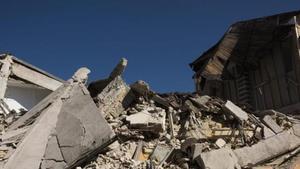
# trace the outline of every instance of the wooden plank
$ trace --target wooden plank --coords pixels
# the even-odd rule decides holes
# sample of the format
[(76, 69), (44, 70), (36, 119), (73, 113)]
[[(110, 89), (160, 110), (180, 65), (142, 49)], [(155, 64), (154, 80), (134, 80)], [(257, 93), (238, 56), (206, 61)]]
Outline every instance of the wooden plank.
[(270, 80), (271, 92), (272, 97), (273, 101), (273, 105), (275, 109), (280, 108), (282, 106), (280, 93), (279, 91), (279, 87), (277, 81), (277, 76), (275, 72), (274, 62), (271, 54), (267, 56), (263, 60), (263, 61), (266, 67), (266, 73), (267, 73)]
[(294, 53), (293, 51), (295, 47), (293, 45), (293, 37), (288, 37), (287, 39), (281, 42), (281, 46), (280, 47), (282, 54), (282, 58), (284, 66), (285, 77), (287, 82), (289, 94), (290, 94), (291, 102), (293, 104), (297, 102), (298, 102), (298, 94), (297, 87), (294, 86), (291, 82), (291, 80), (294, 81), (294, 77), (295, 77), (294, 73), (295, 69), (293, 65), (294, 59)]
[(260, 98), (257, 96), (257, 91), (255, 87), (257, 85), (255, 77), (255, 72), (253, 71), (249, 71), (249, 76), (250, 80), (251, 88), (252, 100), (251, 98), (252, 105), (255, 110), (259, 110), (260, 108), (261, 103), (257, 100)]
[(277, 75), (279, 89), (280, 95), (282, 99), (281, 98), (282, 104), (282, 106), (286, 106), (290, 104), (291, 104), (290, 97), (290, 96), (287, 83), (285, 78), (285, 74), (283, 62), (282, 53), (280, 49), (280, 45), (279, 42), (275, 42), (273, 48), (273, 55), (272, 55), (274, 63), (275, 72)]
[(266, 108), (268, 109), (273, 108), (274, 104), (273, 105), (273, 100), (270, 88), (271, 88), (270, 82), (270, 78), (268, 76), (266, 66), (264, 63), (265, 63), (264, 58), (265, 60), (265, 57), (261, 59), (260, 64), (260, 71), (262, 79), (263, 82), (261, 82), (265, 84), (263, 86), (264, 90), (264, 94), (263, 92), (265, 102), (266, 104)]
[(30, 82), (37, 85), (53, 91), (57, 89), (58, 87), (62, 85), (62, 83), (56, 80), (44, 75), (32, 70), (31, 69), (16, 63), (15, 62), (12, 66), (12, 70), (13, 74), (20, 78)]
[(228, 95), (227, 99), (232, 100), (233, 97), (232, 94), (230, 86), (230, 83), (227, 79), (226, 82), (226, 86), (228, 91)]
[[(300, 47), (299, 40), (299, 36), (296, 20), (297, 19), (295, 16), (294, 20), (295, 18), (295, 24), (296, 22), (295, 27), (294, 25), (292, 32), (293, 30), (293, 51), (294, 55), (292, 56), (294, 56), (293, 61), (294, 59), (293, 64), (294, 62), (293, 66), (295, 71), (295, 75), (297, 82), (297, 87), (299, 93), (300, 89), (300, 66), (299, 68), (300, 62), (300, 50), (299, 52)], [(300, 98), (300, 93), (298, 95), (298, 102)]]
[(255, 88), (257, 95), (259, 105), (258, 103), (259, 107), (260, 105), (259, 109), (262, 110), (266, 108), (265, 103), (264, 96), (263, 92), (264, 94), (263, 86), (260, 73), (259, 71), (259, 67), (256, 71), (255, 69), (255, 74), (256, 84)]
[(222, 85), (223, 87), (223, 82), (218, 82), (220, 81), (216, 82), (217, 90), (217, 95), (219, 98), (223, 98), (224, 97), (224, 93), (223, 89)]
[(237, 89), (235, 85), (235, 81), (233, 80), (229, 80), (230, 89), (232, 98), (232, 101), (235, 103), (237, 103), (238, 99), (237, 101), (237, 90), (236, 92)]
[(291, 114), (300, 112), (300, 103), (295, 103), (297, 104), (293, 104), (282, 108), (278, 110), (281, 112), (287, 114)]
[(224, 80), (223, 83), (223, 90), (224, 94), (223, 98), (226, 99), (230, 98), (229, 93), (229, 91), (227, 81)]
[(290, 92), (292, 104), (299, 102), (299, 98), (298, 85), (297, 78), (295, 74), (295, 70), (292, 71), (287, 74), (287, 81)]

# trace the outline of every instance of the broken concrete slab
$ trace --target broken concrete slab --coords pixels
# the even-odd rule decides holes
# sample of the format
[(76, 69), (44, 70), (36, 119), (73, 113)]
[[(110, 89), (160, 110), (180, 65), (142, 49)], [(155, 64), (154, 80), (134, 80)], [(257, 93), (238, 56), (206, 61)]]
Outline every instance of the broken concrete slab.
[(275, 133), (277, 134), (283, 131), (283, 129), (274, 121), (270, 115), (267, 115), (263, 117), (262, 122), (268, 127)]
[(187, 151), (188, 154), (190, 159), (194, 160), (193, 161), (202, 153), (208, 150), (209, 150), (209, 143), (195, 143), (189, 148), (191, 149)]
[(225, 146), (226, 145), (226, 141), (224, 139), (220, 138), (218, 139), (217, 140), (215, 143), (219, 148), (221, 148)]
[(201, 116), (201, 113), (197, 107), (193, 105), (195, 104), (192, 103), (192, 101), (188, 100), (187, 99), (184, 103), (185, 108), (190, 111), (192, 111), (195, 115), (200, 116)]
[(263, 126), (263, 138), (265, 139), (273, 136), (277, 134), (275, 133), (268, 127), (264, 125)]
[[(10, 157), (5, 165), (4, 169), (14, 169), (20, 166), (25, 169), (41, 169), (40, 166), (49, 168), (54, 167), (65, 168), (72, 167), (81, 163), (92, 154), (96, 153), (112, 142), (114, 135), (113, 131), (99, 112), (83, 83), (87, 79), (79, 77), (65, 85), (57, 95), (52, 96), (53, 98), (48, 98), (48, 104), (41, 104), (45, 106), (41, 109), (40, 116), (34, 123), (14, 153)], [(30, 146), (34, 143), (34, 147)]]
[(185, 135), (185, 139), (181, 145), (181, 150), (185, 152), (187, 152), (187, 149), (195, 143), (199, 142), (199, 141), (207, 139), (207, 138), (201, 131), (194, 129), (196, 130), (190, 130), (186, 131)]
[(299, 154), (300, 152), (300, 147), (297, 148), (290, 152), (284, 154), (280, 156), (271, 162), (270, 165), (278, 166), (282, 164), (293, 157)]
[(14, 140), (14, 142), (18, 142), (16, 141), (19, 140), (24, 136), (27, 131), (28, 131), (29, 127), (25, 127), (21, 128), (14, 130), (6, 132), (0, 136), (1, 143), (0, 144), (4, 144), (2, 143), (5, 142), (9, 141)]
[(161, 106), (165, 109), (167, 110), (170, 106), (169, 102), (168, 101), (157, 94), (154, 93), (152, 97), (151, 98), (152, 100)]
[(297, 136), (300, 137), (300, 122), (296, 123), (294, 123), (292, 129), (293, 129), (293, 133)]
[(0, 57), (1, 68), (0, 73), (1, 78), (0, 87), (0, 106), (1, 114), (4, 114), (6, 123), (10, 124), (37, 104), (44, 98), (64, 83), (64, 81), (48, 73), (25, 62), (20, 60), (9, 54), (1, 54)]
[(208, 108), (208, 106), (206, 105), (211, 98), (210, 96), (205, 95), (203, 96), (198, 96), (190, 98), (191, 101), (199, 108), (201, 108), (207, 110)]
[(14, 130), (18, 128), (32, 124), (36, 118), (40, 115), (43, 110), (44, 110), (49, 106), (61, 95), (62, 95), (68, 85), (69, 84), (64, 84), (56, 90), (46, 97), (35, 106), (29, 111), (21, 117), (16, 121), (9, 126), (7, 130), (9, 131)]
[(199, 143), (195, 143), (191, 146), (190, 151), (189, 153), (188, 151), (189, 157), (193, 160), (194, 160), (203, 152), (204, 146), (203, 144)]
[(100, 94), (108, 84), (112, 82), (113, 80), (119, 76), (121, 77), (127, 65), (127, 61), (128, 62), (125, 58), (122, 58), (118, 64), (115, 67), (108, 78), (103, 79), (91, 82), (88, 87), (88, 91), (89, 90), (91, 95), (93, 98)]
[(161, 145), (157, 145), (154, 150), (150, 157), (150, 159), (156, 163), (158, 165), (160, 165), (167, 157), (171, 152), (169, 152), (173, 149), (172, 148), (167, 146)]
[(170, 94), (163, 94), (162, 97), (168, 101), (170, 106), (174, 108), (176, 110), (180, 109), (181, 108), (181, 104), (183, 104), (179, 101), (181, 101), (180, 97), (179, 99), (176, 93), (172, 93)]
[(111, 73), (109, 77), (109, 79), (113, 79), (117, 77), (117, 76), (121, 76), (125, 70), (126, 66), (127, 68), (128, 60), (126, 58), (122, 58), (116, 66)]
[(144, 110), (135, 114), (130, 115), (126, 117), (126, 121), (128, 121), (130, 125), (130, 128), (137, 129), (143, 131), (150, 131), (156, 133), (165, 131), (165, 124), (166, 112), (162, 109), (158, 109), (156, 113), (151, 113), (146, 110)]
[(236, 169), (241, 168), (238, 163), (238, 160), (234, 153), (231, 149), (227, 148), (222, 148), (220, 149), (211, 151), (203, 153), (200, 154), (196, 159), (197, 164), (202, 168), (205, 169)]
[(222, 109), (226, 112), (232, 115), (239, 121), (242, 123), (243, 123), (249, 119), (247, 118), (249, 118), (247, 113), (239, 107), (235, 105), (235, 104), (228, 100), (223, 106)]
[(141, 95), (146, 95), (146, 96), (150, 93), (150, 89), (149, 84), (141, 80), (140, 80), (138, 81), (137, 81), (134, 83), (130, 85), (130, 88), (135, 92)]
[[(59, 111), (52, 111), (55, 109), (59, 109), (62, 104), (61, 100), (55, 104), (48, 109), (44, 112), (44, 116), (39, 121), (39, 123), (35, 124), (33, 127), (25, 137), (14, 153), (11, 156), (8, 160), (4, 167), (4, 169), (14, 169), (19, 167), (17, 166), (22, 166), (22, 168), (27, 169), (38, 169), (41, 164), (44, 155), (48, 140), (48, 138), (51, 134), (51, 130), (55, 127), (55, 125)], [(34, 147), (30, 146), (30, 145), (34, 143)]]
[(152, 100), (156, 103), (161, 106), (165, 109), (166, 109), (167, 111), (170, 106), (168, 100), (162, 97), (153, 91), (151, 91), (149, 86), (148, 83), (145, 82), (141, 80), (140, 80), (136, 82), (130, 85), (130, 86), (134, 93), (137, 93), (135, 94), (140, 95)]
[(174, 111), (171, 106), (170, 108), (169, 106), (168, 113), (169, 127), (171, 138), (174, 138), (175, 137), (174, 124), (173, 116), (174, 114), (173, 113)]
[(300, 138), (294, 135), (289, 133), (286, 131), (283, 132), (278, 134), (272, 137), (270, 137), (257, 143), (250, 147), (245, 147), (234, 150), (234, 152), (238, 159), (240, 166), (245, 167), (250, 167), (254, 166), (259, 163), (261, 163), (276, 157), (287, 152), (291, 151), (299, 146), (300, 146)]
[(127, 64), (127, 60), (123, 57), (121, 60), (111, 73), (109, 77), (106, 79), (100, 80), (93, 82), (89, 85), (88, 89), (91, 93), (91, 95), (93, 98), (99, 109), (99, 111), (105, 113), (105, 117), (107, 118), (111, 115), (113, 119), (117, 117), (135, 100), (135, 96), (128, 86), (123, 80), (121, 76), (125, 69)]
[(136, 147), (136, 149), (132, 158), (137, 161), (141, 160), (142, 153), (142, 149), (144, 145), (143, 141), (142, 141), (138, 142), (138, 143)]

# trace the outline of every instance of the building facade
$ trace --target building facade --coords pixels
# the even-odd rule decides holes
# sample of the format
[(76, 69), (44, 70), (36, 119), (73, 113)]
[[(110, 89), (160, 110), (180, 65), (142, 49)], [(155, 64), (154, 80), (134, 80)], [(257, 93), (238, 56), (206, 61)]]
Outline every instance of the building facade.
[(238, 22), (231, 26), (218, 43), (204, 53), (190, 65), (195, 73), (193, 77), (197, 92), (202, 95), (209, 95), (221, 97), (221, 98), (231, 100), (236, 103), (242, 105), (246, 105), (254, 110), (276, 109), (285, 112), (298, 112), (300, 109), (300, 47), (299, 39), (300, 31), (300, 11), (296, 11), (287, 13)]

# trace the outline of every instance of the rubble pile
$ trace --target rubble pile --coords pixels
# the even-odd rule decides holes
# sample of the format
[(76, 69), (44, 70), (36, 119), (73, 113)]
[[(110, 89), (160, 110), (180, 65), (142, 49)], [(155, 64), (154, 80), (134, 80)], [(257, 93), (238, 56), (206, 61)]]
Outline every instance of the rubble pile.
[[(224, 101), (217, 98), (206, 96), (200, 96), (193, 94), (165, 94), (159, 95), (150, 90), (148, 85), (145, 82), (139, 81), (132, 85), (136, 87), (141, 83), (140, 88), (131, 88), (136, 98), (132, 105), (124, 111), (117, 117), (108, 116), (107, 121), (112, 127), (119, 139), (115, 144), (113, 148), (108, 149), (106, 153), (102, 154), (92, 163), (84, 168), (90, 169), (99, 168), (214, 168), (248, 168), (263, 164), (273, 166), (279, 166), (284, 163), (282, 155), (292, 151), (299, 151), (300, 140), (297, 126), (300, 121), (288, 116), (272, 110), (256, 113), (247, 112), (234, 104), (230, 101)], [(137, 89), (148, 89), (141, 92)]]
[[(1, 116), (0, 155), (1, 166), (5, 169), (14, 169), (18, 168), (29, 169), (69, 169), (73, 168), (80, 169), (141, 168), (180, 168), (184, 169), (195, 168), (225, 169), (263, 167), (276, 168), (280, 167), (289, 168), (299, 159), (300, 143), (300, 120), (295, 117), (272, 110), (258, 111), (251, 111), (245, 107), (240, 107), (229, 100), (225, 101), (215, 97), (203, 96), (193, 93), (173, 93), (159, 94), (153, 91), (145, 81), (138, 81), (128, 86), (121, 78), (127, 64), (127, 59), (122, 59), (112, 72), (108, 78), (99, 80), (86, 85), (89, 72), (88, 68), (81, 68), (74, 74), (72, 78), (46, 97), (29, 111), (25, 111), (17, 118), (11, 119), (9, 123), (5, 123), (7, 116)], [(9, 112), (14, 115), (19, 112)]]

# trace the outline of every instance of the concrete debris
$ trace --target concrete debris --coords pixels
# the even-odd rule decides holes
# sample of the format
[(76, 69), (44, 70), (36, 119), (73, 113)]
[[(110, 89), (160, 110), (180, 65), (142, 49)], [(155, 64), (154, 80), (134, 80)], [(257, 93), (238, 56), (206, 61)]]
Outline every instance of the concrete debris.
[(261, 163), (274, 158), (281, 155), (291, 151), (300, 146), (300, 138), (286, 131), (284, 132), (277, 135), (261, 141), (256, 144), (249, 147), (248, 146), (234, 150), (234, 152), (238, 158), (239, 164), (243, 167), (252, 167), (259, 163)]
[(133, 91), (140, 95), (152, 100), (164, 108), (167, 109), (169, 108), (169, 102), (156, 93), (154, 91), (150, 90), (149, 84), (141, 80), (139, 80), (130, 86)]
[[(62, 81), (36, 68), (24, 66), (16, 71), (13, 65), (22, 63), (13, 57), (5, 55), (1, 62), (10, 68), (3, 67), (2, 76), (6, 82), (0, 83), (0, 87), (4, 86), (4, 95), (0, 100), (0, 167), (6, 169), (16, 169), (20, 168), (41, 169), (55, 168), (60, 169), (76, 169), (147, 168), (188, 169), (201, 168), (220, 169), (274, 166), (279, 167), (294, 163), (300, 148), (300, 120), (295, 116), (284, 114), (274, 110), (254, 111), (244, 106), (212, 96), (202, 95), (194, 93), (158, 93), (152, 90), (149, 84), (140, 80), (128, 85), (121, 76), (127, 65), (126, 58), (120, 61), (107, 78), (98, 80), (87, 84), (89, 68), (81, 68), (67, 81)], [(20, 70), (26, 68), (30, 69), (23, 71), (34, 75), (43, 76), (35, 84), (33, 78), (27, 80), (28, 75), (20, 75)], [(34, 99), (27, 92), (34, 92), (38, 97)], [(13, 79), (12, 72), (17, 72), (18, 78)]]
[(29, 128), (30, 127), (24, 127), (14, 130), (8, 131), (4, 133), (0, 136), (1, 142), (0, 144), (3, 145), (7, 144), (16, 143), (20, 141), (25, 134)]
[(283, 131), (283, 129), (273, 120), (271, 116), (267, 115), (265, 116), (264, 116), (262, 120), (264, 124), (270, 128), (273, 132), (277, 134)]
[(132, 90), (141, 95), (145, 95), (145, 96), (149, 94), (150, 93), (150, 89), (149, 85), (145, 82), (141, 80), (138, 81), (134, 83), (130, 86)]
[(127, 60), (123, 57), (121, 60), (113, 70), (108, 78), (103, 80), (99, 80), (91, 83), (88, 87), (88, 89), (90, 92), (96, 104), (99, 109), (99, 111), (104, 113), (107, 120), (110, 120), (120, 116), (123, 111), (128, 108), (130, 104), (134, 101), (135, 97), (129, 86), (124, 82), (121, 76), (125, 69), (127, 64)]
[(239, 107), (235, 105), (235, 104), (230, 101), (227, 101), (223, 107), (222, 107), (224, 111), (234, 116), (238, 120), (242, 123), (248, 120), (248, 114)]
[(171, 138), (174, 138), (175, 134), (174, 127), (174, 122), (173, 118), (174, 114), (174, 111), (172, 107), (169, 107), (168, 112), (169, 127), (170, 133)]
[(150, 158), (153, 162), (154, 163), (158, 165), (159, 166), (161, 166), (164, 161), (166, 161), (166, 160), (172, 152), (172, 148), (171, 148), (167, 146), (157, 145), (153, 151), (153, 152), (150, 157)]
[(111, 73), (109, 77), (109, 79), (113, 79), (117, 77), (117, 76), (121, 76), (123, 72), (124, 72), (126, 67), (128, 63), (127, 59), (124, 58), (123, 57)]
[(112, 116), (112, 118), (115, 118), (119, 116), (131, 103), (134, 99), (133, 95), (130, 91), (130, 89), (125, 83), (120, 76), (118, 76), (113, 80), (105, 87), (101, 93), (94, 97), (94, 99), (100, 112), (104, 112), (106, 117), (109, 118), (109, 116)]
[[(14, 152), (9, 158), (4, 167), (4, 169), (10, 169), (17, 168), (20, 166), (25, 169), (67, 168), (74, 167), (82, 163), (82, 160), (99, 151), (113, 140), (114, 134), (110, 127), (102, 116), (98, 111), (97, 108), (84, 85), (87, 78), (80, 73), (80, 77), (75, 74), (73, 77), (77, 77), (64, 86), (60, 95), (56, 98), (49, 98), (47, 106), (43, 108), (40, 113), (39, 118), (35, 119), (25, 136), (19, 144)], [(80, 69), (85, 71), (85, 69)]]
[(124, 72), (127, 65), (127, 60), (124, 58), (122, 58), (119, 63), (115, 66), (114, 70), (111, 72), (110, 76), (104, 79), (101, 79), (90, 83), (88, 87), (88, 91), (89, 90), (92, 97), (94, 97), (101, 93), (104, 88), (112, 81), (118, 76), (121, 76), (123, 72)]
[(203, 96), (198, 96), (194, 98), (191, 98), (191, 100), (197, 107), (201, 109), (207, 110), (210, 108), (206, 105), (211, 98), (210, 96), (205, 95)]
[(76, 82), (77, 81), (84, 83), (86, 82), (88, 78), (88, 74), (91, 72), (88, 68), (84, 67), (79, 69), (75, 72), (75, 73), (72, 78), (72, 80)]
[(205, 152), (208, 148), (209, 150), (209, 145), (204, 143), (198, 143), (199, 142), (192, 144), (192, 145), (187, 153), (190, 159), (194, 161), (202, 152)]
[(134, 156), (131, 158), (137, 161), (141, 161), (142, 160), (141, 156), (143, 155), (142, 152), (143, 147), (144, 145), (143, 141), (140, 141), (136, 147), (136, 149), (134, 153)]
[(0, 131), (4, 131), (2, 130), (20, 117), (20, 116), (24, 114), (31, 109), (52, 92), (61, 86), (64, 82), (64, 81), (50, 74), (27, 63), (11, 55), (7, 54), (2, 54), (0, 57), (0, 115), (4, 121), (3, 123), (0, 123)]
[(226, 145), (226, 141), (225, 141), (221, 138), (217, 139), (218, 140), (214, 143), (220, 148), (221, 148), (225, 146)]
[(125, 120), (129, 122), (129, 127), (133, 129), (138, 129), (142, 131), (150, 131), (156, 133), (165, 131), (165, 121), (166, 113), (164, 109), (156, 108), (155, 110), (147, 111), (149, 110), (144, 110), (135, 114), (127, 116)]
[(201, 168), (206, 169), (237, 169), (241, 168), (239, 164), (238, 163), (238, 159), (232, 150), (228, 148), (223, 148), (221, 149), (215, 150), (203, 153), (200, 154), (196, 159), (196, 161)]

